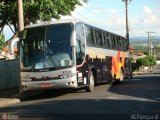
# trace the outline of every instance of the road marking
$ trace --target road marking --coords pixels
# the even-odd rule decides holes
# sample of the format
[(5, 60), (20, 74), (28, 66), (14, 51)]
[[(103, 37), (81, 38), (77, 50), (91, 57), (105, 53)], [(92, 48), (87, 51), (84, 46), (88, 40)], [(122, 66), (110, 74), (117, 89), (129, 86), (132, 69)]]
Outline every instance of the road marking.
[(117, 97), (105, 97), (108, 99), (120, 99)]
[[(137, 101), (145, 101), (145, 102), (160, 102), (158, 100), (160, 100), (160, 98), (155, 98), (155, 100), (152, 100), (152, 99), (147, 99), (147, 98), (132, 97), (131, 96), (129, 98), (125, 98), (125, 96), (119, 96), (119, 97), (106, 97), (106, 99), (113, 99), (113, 100), (137, 100)], [(125, 99), (124, 99), (125, 98)]]
[(154, 100), (145, 98), (133, 97), (125, 99), (128, 100), (133, 100), (146, 102), (160, 102), (158, 100)]

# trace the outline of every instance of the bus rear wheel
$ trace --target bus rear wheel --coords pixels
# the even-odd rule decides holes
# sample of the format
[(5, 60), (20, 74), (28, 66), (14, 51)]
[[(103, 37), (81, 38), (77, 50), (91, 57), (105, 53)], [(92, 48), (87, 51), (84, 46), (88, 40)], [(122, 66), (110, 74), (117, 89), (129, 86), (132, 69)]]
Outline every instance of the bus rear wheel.
[(89, 77), (89, 84), (86, 88), (87, 93), (88, 92), (92, 92), (94, 90), (95, 84), (94, 76), (92, 72), (90, 72)]
[(119, 81), (122, 82), (124, 79), (124, 74), (122, 70), (120, 72), (120, 77)]
[(116, 85), (117, 84), (121, 84), (123, 82), (124, 78), (124, 74), (122, 70), (120, 72), (120, 78), (115, 80)]

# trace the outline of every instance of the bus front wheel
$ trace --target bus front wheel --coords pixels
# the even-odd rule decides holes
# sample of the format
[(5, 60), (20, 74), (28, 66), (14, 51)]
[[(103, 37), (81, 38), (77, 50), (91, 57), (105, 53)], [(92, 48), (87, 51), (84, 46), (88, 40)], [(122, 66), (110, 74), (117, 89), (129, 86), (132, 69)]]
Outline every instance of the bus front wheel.
[(89, 84), (86, 88), (87, 93), (88, 92), (92, 92), (94, 90), (95, 84), (94, 76), (92, 72), (90, 72), (89, 77)]

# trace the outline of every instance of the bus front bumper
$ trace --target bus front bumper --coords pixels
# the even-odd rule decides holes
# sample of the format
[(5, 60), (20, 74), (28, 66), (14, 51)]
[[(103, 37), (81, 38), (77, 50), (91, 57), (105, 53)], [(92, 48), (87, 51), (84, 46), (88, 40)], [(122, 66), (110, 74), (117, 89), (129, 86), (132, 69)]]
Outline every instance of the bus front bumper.
[(73, 88), (77, 88), (77, 81), (74, 76), (73, 78), (65, 79), (52, 80), (46, 81), (34, 81), (26, 82), (22, 82), (22, 87), (23, 91), (37, 90), (41, 90), (54, 89), (58, 89)]

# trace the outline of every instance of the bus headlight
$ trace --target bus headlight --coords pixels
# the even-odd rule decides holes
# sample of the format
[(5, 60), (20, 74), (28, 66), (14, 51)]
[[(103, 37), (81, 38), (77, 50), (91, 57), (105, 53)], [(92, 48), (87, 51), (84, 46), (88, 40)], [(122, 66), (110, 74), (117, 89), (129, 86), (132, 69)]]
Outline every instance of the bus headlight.
[(75, 74), (76, 73), (69, 73), (71, 74), (67, 74), (59, 75), (59, 78), (64, 79), (73, 77)]
[(31, 80), (33, 79), (29, 78), (25, 77), (27, 78), (22, 78), (22, 82), (28, 82), (33, 81)]

